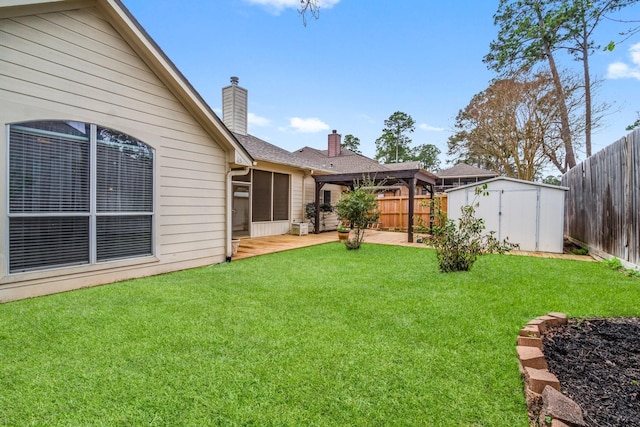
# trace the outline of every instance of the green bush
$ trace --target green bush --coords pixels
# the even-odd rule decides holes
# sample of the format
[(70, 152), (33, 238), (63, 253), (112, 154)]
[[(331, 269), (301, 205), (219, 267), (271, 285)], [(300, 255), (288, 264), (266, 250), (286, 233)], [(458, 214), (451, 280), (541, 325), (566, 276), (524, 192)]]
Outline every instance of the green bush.
[(469, 271), (477, 259), (479, 255), (486, 253), (504, 253), (519, 246), (505, 240), (499, 241), (495, 236), (493, 231), (483, 234), (486, 227), (483, 219), (475, 217), (475, 209), (480, 205), (475, 201), (481, 194), (486, 194), (486, 185), (476, 188), (476, 197), (471, 205), (463, 206), (461, 210), (461, 214), (457, 225), (452, 219), (447, 219), (445, 214), (440, 210), (439, 218), (433, 228), (433, 235), (429, 241), (436, 250), (440, 272)]
[(346, 248), (350, 250), (355, 249), (359, 249), (364, 238), (364, 232), (369, 224), (377, 221), (379, 217), (378, 205), (376, 200), (375, 191), (376, 186), (372, 183), (366, 180), (361, 184), (356, 184), (352, 190), (343, 194), (335, 206), (335, 210), (341, 220), (348, 221), (350, 228), (354, 230), (349, 239), (345, 241)]
[(619, 258), (613, 257), (607, 260), (603, 260), (602, 262), (604, 266), (612, 270), (621, 272), (625, 274), (630, 277), (640, 278), (640, 270), (630, 269), (624, 267)]

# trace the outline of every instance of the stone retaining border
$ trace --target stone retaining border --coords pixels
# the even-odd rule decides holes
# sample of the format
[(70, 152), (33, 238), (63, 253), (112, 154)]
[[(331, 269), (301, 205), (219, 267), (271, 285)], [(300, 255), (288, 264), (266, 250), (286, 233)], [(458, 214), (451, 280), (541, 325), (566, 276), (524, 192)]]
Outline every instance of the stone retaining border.
[(543, 347), (542, 336), (548, 327), (567, 325), (567, 316), (562, 313), (548, 313), (547, 315), (538, 317), (532, 320), (520, 330), (516, 346), (521, 374), (524, 380), (525, 388), (525, 393), (531, 425), (537, 427), (582, 427), (587, 425), (584, 420), (582, 411), (578, 404), (560, 392), (560, 384), (558, 378), (548, 370), (546, 360), (542, 351)]

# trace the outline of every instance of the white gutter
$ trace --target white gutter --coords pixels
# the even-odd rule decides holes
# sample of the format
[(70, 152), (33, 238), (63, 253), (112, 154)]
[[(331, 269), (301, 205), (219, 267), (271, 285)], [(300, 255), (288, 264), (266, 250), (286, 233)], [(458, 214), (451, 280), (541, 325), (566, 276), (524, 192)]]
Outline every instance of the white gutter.
[(227, 187), (226, 218), (226, 262), (230, 262), (232, 257), (232, 218), (233, 192), (232, 185), (233, 177), (245, 175), (250, 171), (249, 167), (245, 167), (242, 169), (237, 169), (235, 170), (231, 169), (227, 172), (226, 183)]

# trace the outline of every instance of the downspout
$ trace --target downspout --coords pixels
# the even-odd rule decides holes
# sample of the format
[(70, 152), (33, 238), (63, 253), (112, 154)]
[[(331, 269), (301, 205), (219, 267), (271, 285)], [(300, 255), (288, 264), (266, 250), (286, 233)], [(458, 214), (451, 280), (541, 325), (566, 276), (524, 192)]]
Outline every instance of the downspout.
[(241, 169), (231, 169), (227, 172), (226, 183), (227, 189), (226, 193), (227, 197), (227, 201), (226, 205), (227, 209), (226, 222), (226, 262), (230, 262), (232, 257), (232, 218), (233, 194), (232, 185), (233, 177), (245, 175), (249, 172), (250, 168), (248, 166)]

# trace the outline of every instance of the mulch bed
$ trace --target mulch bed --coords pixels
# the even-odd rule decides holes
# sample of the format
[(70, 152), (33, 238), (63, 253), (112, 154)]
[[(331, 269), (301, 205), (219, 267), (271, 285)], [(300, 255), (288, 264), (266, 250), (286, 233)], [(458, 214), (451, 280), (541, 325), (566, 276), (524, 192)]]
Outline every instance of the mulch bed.
[(544, 334), (544, 352), (549, 371), (555, 374), (559, 379), (563, 393), (579, 404), (584, 413), (584, 418), (588, 425), (594, 427), (640, 426), (640, 318), (617, 318), (615, 319), (570, 319), (568, 325), (550, 329)]

